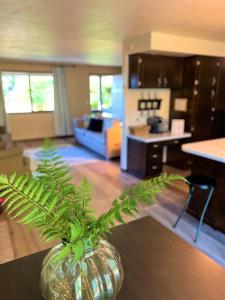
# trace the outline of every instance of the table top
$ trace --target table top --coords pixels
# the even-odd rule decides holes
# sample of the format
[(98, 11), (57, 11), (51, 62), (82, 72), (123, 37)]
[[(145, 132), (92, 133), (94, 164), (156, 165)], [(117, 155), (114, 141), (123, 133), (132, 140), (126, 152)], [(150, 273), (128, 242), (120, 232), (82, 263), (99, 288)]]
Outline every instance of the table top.
[(137, 135), (129, 134), (127, 137), (141, 142), (148, 143), (160, 142), (165, 141), (177, 139), (182, 139), (191, 137), (191, 133), (184, 132), (183, 134), (172, 134), (172, 132), (168, 131), (170, 132), (158, 133), (156, 134), (152, 133), (140, 135)]
[(209, 159), (220, 162), (225, 163), (225, 138), (221, 138), (217, 139), (207, 140), (203, 141), (190, 143), (184, 144), (182, 145), (182, 149), (183, 151), (191, 154), (194, 155)]
[[(116, 300), (208, 300), (225, 300), (225, 270), (195, 248), (185, 242), (159, 223), (150, 217), (146, 217), (117, 227), (113, 229), (113, 233), (109, 239), (117, 248), (121, 256), (125, 274), (124, 284)], [(0, 300), (41, 300), (39, 280), (42, 260), (47, 251), (43, 251), (5, 264), (0, 265)]]

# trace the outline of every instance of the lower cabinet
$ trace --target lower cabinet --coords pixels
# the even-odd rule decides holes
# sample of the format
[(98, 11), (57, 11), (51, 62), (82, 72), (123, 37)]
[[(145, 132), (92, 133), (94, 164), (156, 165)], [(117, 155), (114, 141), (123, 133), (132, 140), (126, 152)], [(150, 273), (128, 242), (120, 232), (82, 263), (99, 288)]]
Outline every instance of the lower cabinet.
[(128, 172), (138, 177), (143, 178), (148, 177), (155, 176), (159, 175), (162, 171), (162, 159), (163, 143), (147, 143), (128, 138)]
[(192, 156), (183, 152), (181, 148), (182, 144), (184, 144), (190, 142), (190, 139), (179, 139), (177, 140), (167, 141), (167, 162), (166, 164), (173, 167), (178, 169), (185, 170), (190, 169), (192, 162)]
[(175, 168), (184, 170), (186, 169), (190, 169), (191, 161), (192, 157), (184, 153), (181, 149), (182, 144), (189, 142), (189, 139), (184, 139), (172, 140), (160, 142), (155, 142), (148, 143), (139, 141), (134, 139), (128, 138), (128, 153), (127, 162), (128, 164), (127, 171), (132, 174), (140, 178), (154, 177), (158, 175), (162, 172), (163, 162), (163, 147), (167, 146), (167, 164)]

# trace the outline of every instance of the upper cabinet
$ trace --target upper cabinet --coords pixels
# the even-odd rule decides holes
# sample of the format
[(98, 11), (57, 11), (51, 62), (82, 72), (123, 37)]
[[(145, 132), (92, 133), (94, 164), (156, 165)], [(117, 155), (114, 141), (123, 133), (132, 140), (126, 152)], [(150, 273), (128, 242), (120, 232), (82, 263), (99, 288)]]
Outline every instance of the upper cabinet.
[(166, 56), (161, 55), (139, 54), (129, 55), (129, 88), (166, 88), (177, 89), (181, 87), (182, 81), (183, 63), (183, 59), (178, 57)]

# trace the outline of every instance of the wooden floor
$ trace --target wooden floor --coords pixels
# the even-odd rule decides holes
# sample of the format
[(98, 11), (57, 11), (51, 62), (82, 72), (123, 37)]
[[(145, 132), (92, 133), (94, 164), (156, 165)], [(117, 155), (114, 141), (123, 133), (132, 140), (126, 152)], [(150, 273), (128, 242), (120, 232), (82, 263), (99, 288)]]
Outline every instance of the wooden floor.
[[(98, 215), (110, 208), (111, 203), (125, 188), (138, 182), (138, 179), (125, 172), (121, 172), (118, 161), (111, 161), (99, 160), (99, 161), (81, 165), (76, 165), (76, 167), (71, 168), (71, 171), (74, 176), (74, 183), (79, 182), (82, 177), (86, 177), (93, 185), (93, 207)], [(31, 254), (50, 247), (52, 245), (43, 243), (37, 230), (28, 228), (22, 224), (18, 224), (13, 221), (4, 213), (0, 216), (0, 220), (6, 220), (10, 231), (10, 237), (12, 242), (15, 259), (17, 258)], [(183, 203), (187, 193), (187, 188), (182, 182), (174, 185), (170, 188), (173, 192), (170, 200)], [(18, 145), (25, 148), (30, 147), (35, 147), (40, 146), (41, 141), (27, 141), (18, 143)], [(67, 142), (73, 143), (73, 139), (58, 139), (55, 141), (59, 144)], [(178, 170), (166, 167), (164, 171), (174, 173), (178, 173)], [(142, 207), (140, 207), (140, 215), (142, 215)]]

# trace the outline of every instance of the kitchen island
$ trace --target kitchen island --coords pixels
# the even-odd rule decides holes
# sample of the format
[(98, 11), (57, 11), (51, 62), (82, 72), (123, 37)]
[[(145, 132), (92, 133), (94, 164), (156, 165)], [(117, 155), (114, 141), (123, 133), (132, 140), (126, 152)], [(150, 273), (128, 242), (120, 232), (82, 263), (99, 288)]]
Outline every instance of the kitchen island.
[[(219, 138), (221, 139), (216, 139), (197, 142), (185, 144), (182, 145), (182, 150), (186, 153), (193, 155), (193, 160), (191, 170), (193, 174), (197, 174), (206, 175), (212, 177), (216, 180), (216, 188), (213, 197), (206, 213), (204, 221), (209, 224), (213, 226), (214, 228), (225, 232), (225, 138)], [(201, 195), (200, 193), (196, 193), (193, 198), (189, 206), (188, 211), (197, 217), (199, 217), (204, 204), (205, 194)]]
[(174, 167), (184, 166), (187, 161), (185, 155), (182, 155), (181, 147), (182, 143), (187, 143), (191, 137), (191, 133), (185, 133), (177, 135), (173, 134), (170, 132), (165, 132), (157, 134), (133, 135), (131, 134), (127, 136), (128, 140), (128, 150), (127, 155), (128, 167), (127, 171), (132, 174), (140, 178), (146, 178), (159, 175), (162, 171), (163, 163), (169, 162)]

